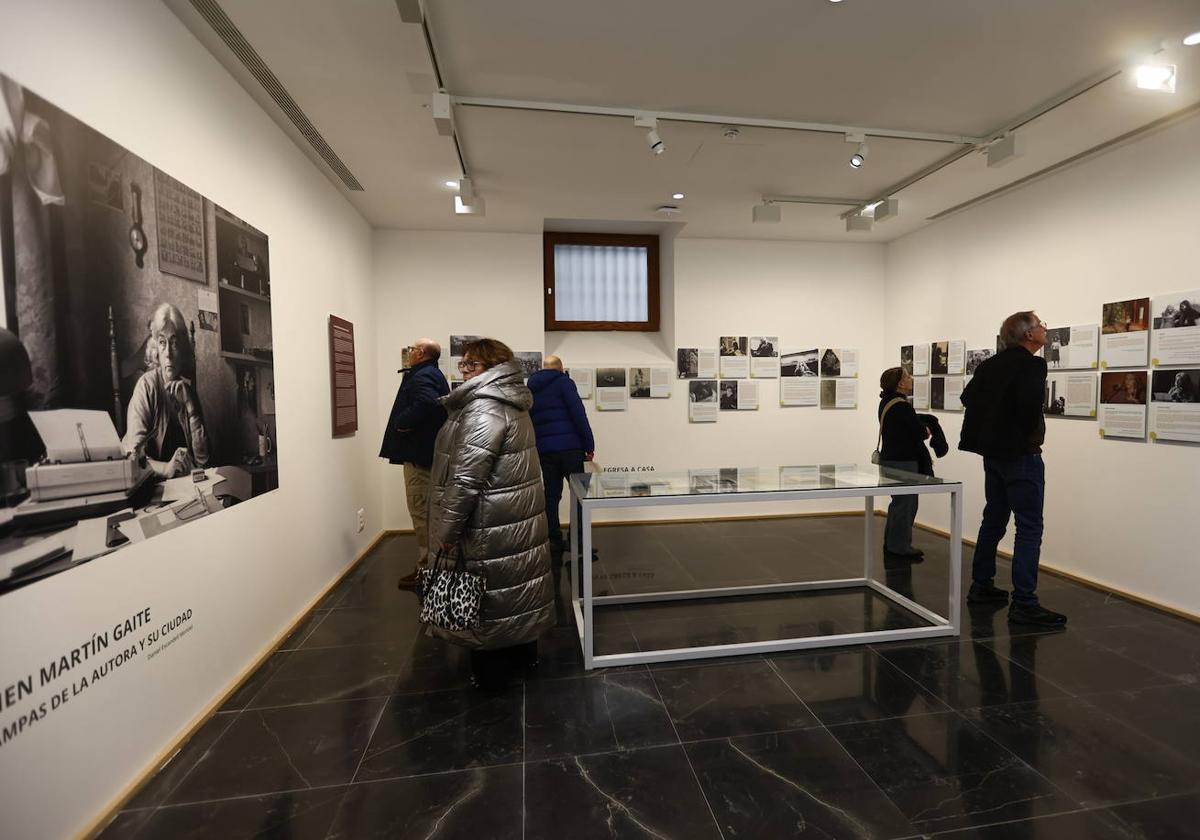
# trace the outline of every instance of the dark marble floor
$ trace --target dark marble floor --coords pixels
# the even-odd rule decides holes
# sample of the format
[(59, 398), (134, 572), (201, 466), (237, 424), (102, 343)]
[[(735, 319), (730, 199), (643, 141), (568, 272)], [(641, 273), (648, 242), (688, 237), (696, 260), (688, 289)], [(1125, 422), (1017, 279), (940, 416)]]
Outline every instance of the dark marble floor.
[[(270, 658), (125, 807), (102, 835), (106, 838), (628, 838), (1054, 838), (1200, 838), (1200, 626), (1048, 575), (1040, 583), (1042, 602), (1071, 616), (1066, 632), (1039, 633), (1009, 628), (1003, 610), (965, 608), (961, 638), (584, 672), (564, 580), (560, 580), (559, 626), (541, 640), (541, 664), (498, 695), (471, 690), (464, 653), (418, 633), (415, 596), (397, 591), (394, 581), (411, 567), (412, 538), (389, 538), (329, 594)], [(598, 528), (597, 592), (624, 592), (861, 575), (861, 518), (829, 518)], [(760, 638), (783, 632), (825, 633), (920, 624), (912, 615), (860, 592), (600, 608), (597, 637), (600, 652)], [(947, 599), (948, 542), (919, 532), (926, 562), (874, 573), (921, 604), (941, 611)]]

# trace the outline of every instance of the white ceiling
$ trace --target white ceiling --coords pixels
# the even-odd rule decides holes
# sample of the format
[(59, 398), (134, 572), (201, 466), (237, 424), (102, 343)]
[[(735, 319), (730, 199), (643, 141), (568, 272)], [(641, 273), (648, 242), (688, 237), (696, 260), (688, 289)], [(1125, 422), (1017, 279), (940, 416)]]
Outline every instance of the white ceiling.
[[(681, 236), (888, 241), (926, 224), (928, 217), (1018, 180), (1200, 100), (1200, 47), (1182, 47), (1181, 36), (1200, 29), (1198, 0), (844, 0), (744, 0), (737, 4), (683, 0), (504, 0), (424, 0), (447, 91), (451, 94), (984, 135), (1059, 93), (1164, 41), (1181, 77), (1174, 96), (1130, 91), (1120, 75), (1022, 128), (1025, 156), (1000, 169), (988, 169), (983, 155), (974, 153), (899, 192), (901, 215), (867, 233), (846, 234), (839, 207), (788, 204), (779, 225), (751, 225), (751, 208), (765, 193), (871, 198), (956, 149), (941, 143), (872, 138), (867, 166), (856, 172), (846, 164), (852, 150), (840, 135), (745, 127), (730, 141), (716, 124), (660, 122), (667, 153), (654, 157), (629, 118), (463, 107), (454, 112), (466, 162), (488, 206), (485, 217), (455, 216), (445, 180), (459, 176), (452, 140), (437, 135), (427, 106), (435, 83), (420, 26), (402, 23), (393, 0), (223, 0), (222, 7), (365, 188), (345, 195), (371, 223), (379, 227), (541, 232), (546, 218), (654, 221), (658, 204), (680, 204)], [(185, 0), (164, 0), (295, 139), (300, 136)]]

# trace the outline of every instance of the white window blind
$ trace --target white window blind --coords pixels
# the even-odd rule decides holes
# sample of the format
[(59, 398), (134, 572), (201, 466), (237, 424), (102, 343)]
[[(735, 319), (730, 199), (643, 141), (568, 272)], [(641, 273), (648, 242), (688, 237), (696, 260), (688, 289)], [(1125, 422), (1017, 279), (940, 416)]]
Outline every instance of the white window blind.
[(554, 249), (554, 272), (555, 318), (559, 321), (589, 321), (634, 322), (646, 321), (649, 316), (648, 285), (648, 252), (646, 247), (566, 244), (555, 244)]

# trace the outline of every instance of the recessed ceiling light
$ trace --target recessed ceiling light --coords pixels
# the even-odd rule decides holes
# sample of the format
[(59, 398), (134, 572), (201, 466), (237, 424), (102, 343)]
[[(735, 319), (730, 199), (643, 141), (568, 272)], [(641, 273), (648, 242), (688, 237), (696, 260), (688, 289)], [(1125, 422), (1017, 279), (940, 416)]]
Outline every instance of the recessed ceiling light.
[(458, 180), (447, 180), (443, 182), (445, 186), (452, 189), (456, 189), (458, 186)]
[(677, 192), (672, 194), (672, 198), (675, 200), (682, 200), (685, 196), (685, 194), (681, 192)]
[(829, 0), (829, 2), (834, 3), (839, 3), (843, 1), (841, 0)]
[(1187, 46), (1193, 46), (1200, 45), (1200, 30), (1187, 36), (1183, 40), (1183, 44)]

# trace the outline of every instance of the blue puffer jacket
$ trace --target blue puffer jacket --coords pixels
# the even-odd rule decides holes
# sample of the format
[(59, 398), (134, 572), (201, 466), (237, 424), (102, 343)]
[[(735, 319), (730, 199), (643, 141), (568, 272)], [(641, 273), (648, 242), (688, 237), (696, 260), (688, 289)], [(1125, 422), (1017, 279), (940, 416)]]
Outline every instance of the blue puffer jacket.
[(566, 374), (554, 369), (542, 369), (532, 375), (526, 383), (533, 395), (533, 405), (529, 412), (535, 428), (538, 453), (550, 453), (576, 449), (592, 453), (595, 449), (593, 434), (575, 384)]

